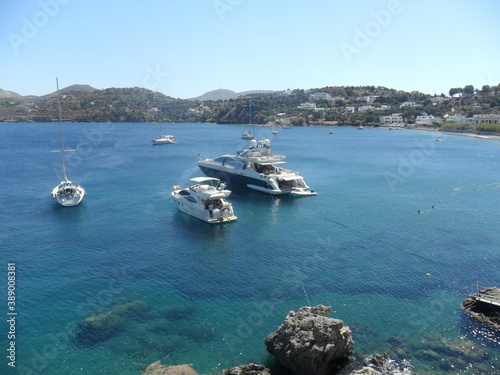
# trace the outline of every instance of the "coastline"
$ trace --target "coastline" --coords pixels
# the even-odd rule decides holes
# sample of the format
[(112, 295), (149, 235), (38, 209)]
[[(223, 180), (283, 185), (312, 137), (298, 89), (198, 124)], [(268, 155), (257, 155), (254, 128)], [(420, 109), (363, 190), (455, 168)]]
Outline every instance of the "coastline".
[(484, 139), (489, 139), (500, 140), (500, 134), (497, 135), (493, 134), (477, 134), (472, 132), (460, 131), (451, 131), (440, 129), (432, 129), (421, 127), (417, 127), (419, 128), (400, 128), (403, 130), (415, 130), (419, 131), (436, 132), (442, 133), (448, 135), (455, 135), (472, 137)]

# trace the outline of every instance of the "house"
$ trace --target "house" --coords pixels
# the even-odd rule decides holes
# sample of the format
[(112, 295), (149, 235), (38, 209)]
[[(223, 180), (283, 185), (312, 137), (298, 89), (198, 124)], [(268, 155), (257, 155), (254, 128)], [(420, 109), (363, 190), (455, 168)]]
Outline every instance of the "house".
[(436, 118), (432, 115), (428, 115), (424, 113), (423, 115), (417, 116), (416, 116), (415, 120), (415, 124), (418, 125), (432, 125), (435, 123), (441, 123), (444, 121), (440, 118)]
[(468, 118), (464, 116), (459, 114), (457, 115), (452, 115), (450, 116), (446, 114), (446, 115), (443, 116), (446, 122), (466, 123), (472, 124), (475, 123), (475, 119), (473, 118)]
[(304, 102), (306, 103), (302, 103), (298, 106), (296, 107), (299, 109), (316, 110), (316, 103)]
[(373, 103), (377, 97), (375, 96), (361, 96), (356, 98), (356, 101), (360, 102)]
[(474, 115), (473, 118), (475, 122), (473, 122), (477, 125), (482, 124), (500, 124), (500, 115), (498, 114), (493, 114), (487, 115), (480, 114), (478, 115)]
[(318, 92), (319, 93), (314, 93), (309, 95), (309, 98), (312, 100), (320, 100), (325, 99), (323, 100), (328, 100), (330, 99), (330, 95), (328, 93)]
[(400, 124), (404, 123), (404, 121), (402, 115), (399, 113), (393, 113), (392, 115), (382, 116), (379, 117), (379, 122), (382, 124)]
[(408, 101), (403, 103), (399, 106), (402, 107), (415, 107), (419, 105), (415, 102), (412, 102)]
[(354, 113), (355, 111), (355, 107), (345, 107), (344, 112), (345, 113)]
[(368, 106), (362, 106), (358, 108), (358, 112), (365, 112), (370, 111), (376, 108), (370, 105), (366, 105)]

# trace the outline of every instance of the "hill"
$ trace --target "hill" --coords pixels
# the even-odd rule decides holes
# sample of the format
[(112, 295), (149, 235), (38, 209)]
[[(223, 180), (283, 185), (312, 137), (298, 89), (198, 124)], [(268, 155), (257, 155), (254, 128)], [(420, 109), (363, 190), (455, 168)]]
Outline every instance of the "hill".
[(238, 93), (234, 91), (225, 89), (218, 89), (207, 92), (200, 96), (193, 98), (188, 99), (191, 100), (207, 101), (214, 100), (227, 100), (232, 99), (251, 94), (259, 94), (272, 93), (272, 90), (253, 90), (241, 92)]
[(12, 91), (4, 90), (5, 89), (0, 89), (0, 99), (9, 98), (18, 98), (22, 96)]

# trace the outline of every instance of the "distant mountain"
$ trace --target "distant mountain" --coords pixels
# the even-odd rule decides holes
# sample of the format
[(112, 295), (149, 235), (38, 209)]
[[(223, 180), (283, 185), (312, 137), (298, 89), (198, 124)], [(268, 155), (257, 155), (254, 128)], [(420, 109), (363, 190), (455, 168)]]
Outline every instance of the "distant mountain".
[(227, 100), (232, 99), (250, 94), (269, 93), (275, 92), (271, 90), (253, 90), (241, 92), (238, 93), (234, 91), (225, 89), (218, 89), (207, 92), (200, 96), (194, 98), (190, 98), (190, 100), (198, 100), (202, 101), (217, 100)]
[(9, 98), (13, 97), (18, 98), (22, 96), (18, 94), (12, 91), (11, 91), (0, 89), (0, 99)]
[(193, 100), (199, 100), (203, 101), (208, 100), (225, 100), (232, 99), (238, 97), (238, 93), (235, 92), (231, 90), (223, 89), (216, 89), (218, 90), (214, 90), (207, 92), (200, 96), (193, 98), (190, 99)]
[[(18, 100), (25, 100), (35, 102), (39, 102), (50, 98), (56, 95), (56, 91), (42, 96), (30, 95), (23, 96), (15, 92), (7, 90), (0, 89), (0, 100), (5, 99), (12, 98)], [(59, 90), (64, 94), (71, 92), (79, 92), (90, 93), (98, 90), (88, 85), (76, 84)]]
[[(70, 92), (77, 92), (90, 93), (95, 91), (98, 90), (88, 85), (76, 84), (75, 84), (59, 90), (61, 94), (66, 94)], [(41, 96), (38, 97), (30, 96), (29, 99), (36, 102), (45, 100), (50, 98), (56, 95), (56, 94), (55, 90), (54, 92)]]

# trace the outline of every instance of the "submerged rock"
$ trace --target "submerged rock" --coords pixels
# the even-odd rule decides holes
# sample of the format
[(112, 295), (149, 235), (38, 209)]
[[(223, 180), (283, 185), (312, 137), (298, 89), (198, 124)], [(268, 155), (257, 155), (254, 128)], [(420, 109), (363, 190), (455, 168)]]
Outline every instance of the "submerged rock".
[(143, 374), (144, 375), (200, 375), (192, 367), (191, 365), (183, 364), (184, 365), (167, 366), (161, 365), (161, 361), (157, 361), (148, 366)]
[(251, 363), (244, 365), (238, 366), (228, 369), (222, 371), (221, 375), (271, 375), (270, 369), (266, 368), (265, 366)]
[(78, 324), (75, 330), (75, 345), (84, 347), (93, 346), (99, 343), (107, 340), (121, 333), (125, 330), (128, 321), (135, 319), (139, 319), (150, 310), (150, 306), (143, 301), (134, 301), (129, 303), (117, 305), (110, 310), (87, 318)]
[(303, 307), (296, 311), (289, 312), (284, 322), (277, 330), (266, 337), (265, 342), (268, 351), (275, 356), (280, 364), (295, 374), (308, 375), (306, 374), (323, 375), (330, 374), (335, 363), (347, 356), (353, 344), (352, 334), (350, 328), (344, 325), (342, 320), (326, 317), (333, 311), (330, 307), (320, 305), (313, 307)]
[(500, 330), (500, 306), (479, 300), (482, 298), (500, 303), (500, 288), (492, 287), (490, 288), (486, 288), (478, 292), (470, 295), (462, 302), (461, 307), (466, 312), (480, 322), (485, 324), (497, 330)]

